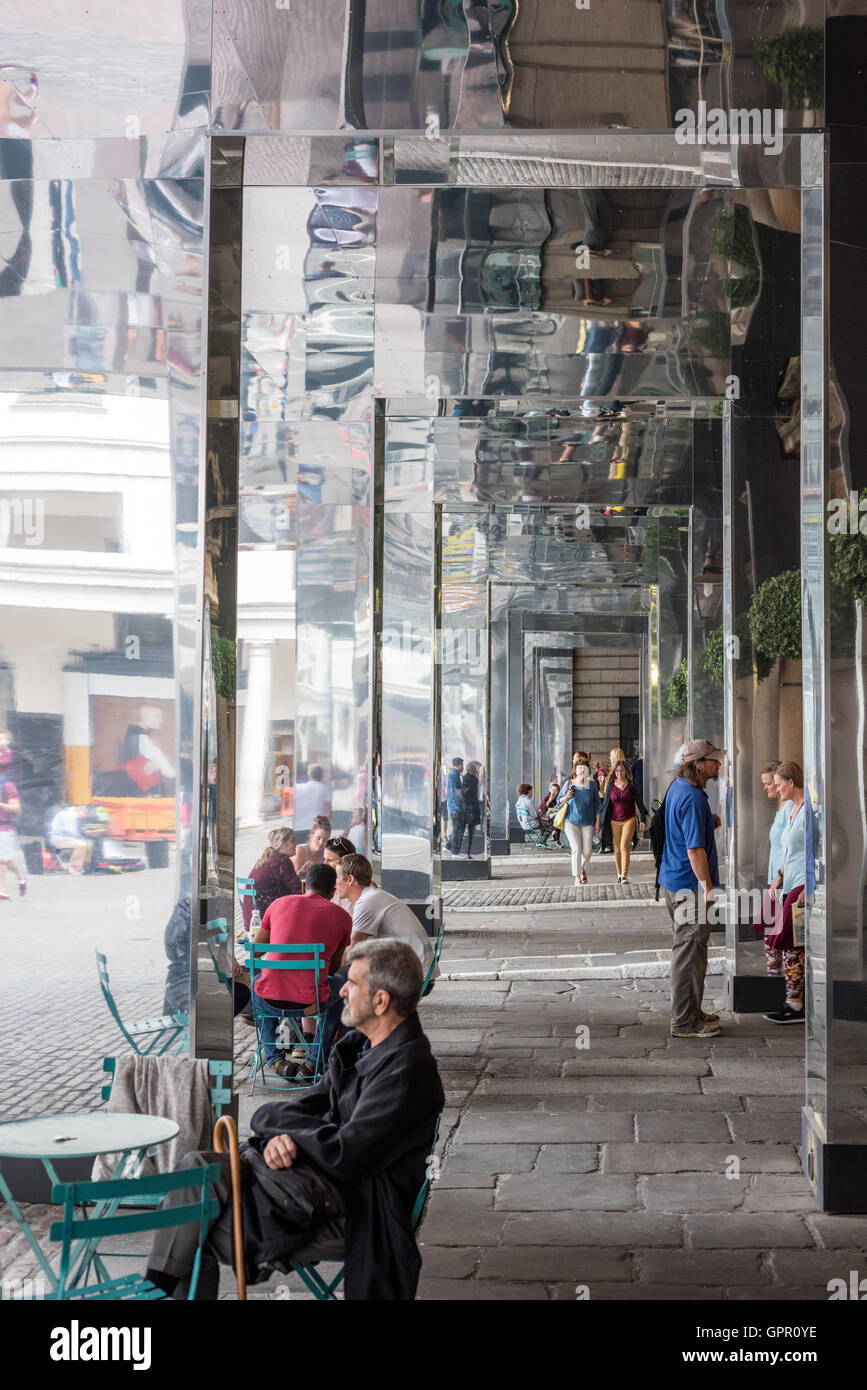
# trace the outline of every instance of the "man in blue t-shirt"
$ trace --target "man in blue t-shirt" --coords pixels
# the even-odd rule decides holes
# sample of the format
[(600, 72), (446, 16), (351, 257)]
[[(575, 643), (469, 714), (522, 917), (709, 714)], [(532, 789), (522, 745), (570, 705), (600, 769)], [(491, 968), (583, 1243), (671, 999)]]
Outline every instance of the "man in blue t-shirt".
[(674, 932), (671, 963), (671, 1036), (709, 1038), (720, 1034), (718, 1015), (703, 1013), (701, 1006), (706, 972), (710, 927), (707, 900), (719, 883), (718, 862), (714, 831), (720, 820), (711, 811), (704, 787), (718, 776), (726, 752), (699, 738), (684, 745), (681, 762), (665, 797), (665, 840), (659, 875)]

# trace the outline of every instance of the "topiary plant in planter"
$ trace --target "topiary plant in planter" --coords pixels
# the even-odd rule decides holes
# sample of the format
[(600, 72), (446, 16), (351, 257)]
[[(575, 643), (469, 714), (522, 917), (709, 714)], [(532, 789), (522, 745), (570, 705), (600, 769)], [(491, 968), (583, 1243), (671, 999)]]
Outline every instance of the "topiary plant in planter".
[[(859, 529), (858, 534), (852, 535), (845, 532), (831, 535), (829, 541), (830, 577), (832, 586), (845, 596), (863, 603), (867, 602), (867, 535), (862, 534)], [(859, 504), (867, 499), (867, 489), (862, 489), (859, 495)]]
[(757, 299), (761, 286), (761, 267), (756, 245), (751, 215), (747, 207), (740, 204), (721, 208), (712, 248), (741, 271), (726, 281), (725, 293), (733, 309), (751, 305)]
[(212, 629), (211, 648), (211, 656), (215, 687), (218, 694), (231, 701), (236, 698), (236, 649), (235, 642)]
[[(757, 678), (762, 681), (768, 676), (773, 662), (760, 652), (754, 652), (750, 634), (748, 612), (741, 612), (734, 620), (734, 634), (738, 643), (735, 670), (735, 678), (743, 678), (752, 676), (754, 656)], [(721, 685), (724, 679), (725, 649), (723, 627), (712, 629), (707, 637), (704, 654), (704, 668), (708, 675), (716, 684)]]
[(749, 612), (749, 632), (756, 654), (771, 663), (777, 660), (800, 660), (802, 655), (801, 636), (801, 571), (793, 570), (771, 577), (760, 586), (753, 599)]
[(669, 720), (682, 717), (687, 714), (688, 702), (688, 665), (685, 657), (668, 682), (662, 686), (660, 697), (662, 718)]
[(821, 29), (799, 26), (788, 29), (776, 37), (760, 40), (754, 49), (754, 61), (765, 76), (781, 88), (784, 107), (788, 110), (817, 109), (822, 107), (824, 99), (824, 35)]

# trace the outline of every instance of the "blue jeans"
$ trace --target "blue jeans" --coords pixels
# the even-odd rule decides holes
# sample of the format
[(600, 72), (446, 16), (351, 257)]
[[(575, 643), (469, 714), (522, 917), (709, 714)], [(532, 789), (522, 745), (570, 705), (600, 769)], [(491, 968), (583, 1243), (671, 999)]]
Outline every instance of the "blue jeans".
[(332, 975), (328, 977), (330, 993), (321, 1022), (317, 1024), (316, 1034), (308, 1048), (307, 1059), (312, 1066), (315, 1062), (321, 1034), (322, 1056), (322, 1064), (326, 1062), (333, 1046), (341, 1018), (344, 1002), (340, 995), (340, 990), (346, 982), (348, 974), (348, 966), (342, 966)]
[(308, 1006), (294, 1001), (273, 1001), (265, 999), (254, 992), (253, 997), (254, 1014), (258, 1015), (265, 1059), (269, 1066), (285, 1054), (276, 1044), (276, 1031), (279, 1020), (286, 1016), (291, 1016), (300, 1019)]

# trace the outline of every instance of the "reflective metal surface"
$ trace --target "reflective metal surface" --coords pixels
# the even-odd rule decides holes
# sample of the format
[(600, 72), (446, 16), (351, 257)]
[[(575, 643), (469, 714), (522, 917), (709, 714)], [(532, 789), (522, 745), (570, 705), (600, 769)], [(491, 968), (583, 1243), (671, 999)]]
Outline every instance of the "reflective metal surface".
[[(136, 139), (125, 142), (126, 165), (113, 171), (113, 153), (82, 137), (122, 129), (120, 84), (89, 108), (81, 100), (81, 72), (64, 58), (63, 22), (53, 39), (40, 39), (39, 91), (1, 80), (0, 203), (2, 226), (0, 397), (3, 431), (0, 491), (0, 727), (10, 731), (3, 772), (20, 793), (18, 872), (28, 871), (28, 897), (8, 907), (29, 938), (34, 912), (44, 925), (42, 948), (51, 955), (50, 932), (64, 928), (61, 957), (74, 934), (83, 984), (72, 971), (55, 994), (58, 1019), (93, 1014), (94, 1075), (112, 1023), (99, 996), (92, 951), (104, 952), (122, 1017), (190, 1011), (191, 921), (198, 877), (202, 550), (199, 512), (202, 394), (203, 196), (204, 140), (200, 130), (186, 131), (173, 142), (174, 174)], [(175, 106), (178, 76), (163, 66), (147, 75), (139, 106), (142, 129), (165, 130)], [(20, 1014), (20, 1045), (40, 1059), (44, 1029), (37, 1015)], [(183, 25), (163, 39), (162, 54), (183, 64)], [(51, 175), (43, 177), (40, 150), (54, 126)], [(111, 36), (94, 37), (93, 52), (112, 52)], [(81, 136), (67, 156), (55, 134)], [(127, 42), (117, 30), (113, 52)]]
[(681, 0), (664, 8), (655, 5), (579, 7), (571, 0), (504, 0), (483, 7), (467, 0), (294, 0), (279, 8), (265, 0), (252, 0), (242, 8), (225, 0), (214, 0), (213, 83), (214, 122), (218, 128), (244, 131), (425, 130), (435, 139), (441, 130), (512, 129), (601, 130), (634, 127), (657, 130), (683, 126), (682, 110), (698, 115), (704, 102), (714, 136), (713, 110), (784, 106), (787, 127), (796, 128), (816, 122), (822, 103), (823, 8), (809, 0), (799, 9), (799, 21), (813, 36), (815, 80), (784, 94), (768, 77), (757, 42), (779, 35), (787, 20), (783, 5), (776, 3), (760, 15), (747, 0), (731, 0), (702, 12)]
[[(577, 6), (573, 0), (365, 0), (162, 0), (130, 18), (102, 4), (13, 7), (0, 79), (0, 409), (2, 416), (0, 695), (22, 798), (21, 837), (40, 862), (48, 812), (114, 797), (112, 829), (147, 869), (87, 879), (105, 927), (124, 936), (124, 970), (163, 983), (162, 929), (170, 916), (167, 1007), (187, 1007), (194, 964), (196, 1050), (229, 1052), (229, 948), (209, 950), (208, 917), (233, 917), (233, 851), (246, 874), (275, 824), (306, 825), (311, 765), (321, 767), (334, 831), (357, 825), (385, 886), (419, 901), (439, 893), (441, 764), (459, 752), (479, 762), (491, 795), (490, 845), (507, 845), (517, 780), (540, 781), (569, 755), (575, 650), (641, 651), (645, 795), (659, 795), (686, 733), (723, 740), (735, 759), (715, 806), (725, 815), (728, 874), (742, 886), (757, 876), (766, 830), (755, 765), (800, 750), (799, 697), (819, 870), (809, 926), (808, 1098), (818, 1124), (843, 1141), (856, 1134), (864, 960), (861, 805), (828, 794), (850, 775), (825, 731), (835, 719), (863, 742), (861, 606), (849, 600), (831, 649), (824, 620), (832, 597), (823, 515), (833, 456), (825, 449), (822, 134), (823, 7), (746, 3)], [(767, 672), (734, 647), (757, 588), (771, 574), (801, 566), (795, 469), (804, 433), (804, 669)], [(697, 588), (711, 541), (724, 561), (723, 612), (699, 619)], [(800, 412), (780, 420), (780, 384), (796, 380), (802, 187), (804, 342)], [(203, 429), (203, 251), (211, 248), (206, 435)], [(39, 885), (47, 915), (82, 885), (52, 869)], [(757, 975), (762, 957), (730, 934), (730, 968)], [(838, 428), (833, 487), (855, 487)], [(785, 62), (793, 26), (804, 30), (805, 63)]]

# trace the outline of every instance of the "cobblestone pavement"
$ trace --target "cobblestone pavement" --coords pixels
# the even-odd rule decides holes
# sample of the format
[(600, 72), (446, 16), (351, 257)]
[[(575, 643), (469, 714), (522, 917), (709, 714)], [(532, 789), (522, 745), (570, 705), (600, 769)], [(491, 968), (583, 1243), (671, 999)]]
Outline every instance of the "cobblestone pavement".
[[(419, 1236), (424, 1260), (422, 1299), (575, 1299), (577, 1289), (599, 1299), (827, 1299), (827, 1282), (867, 1262), (867, 1217), (831, 1217), (817, 1213), (798, 1155), (803, 1084), (803, 1036), (798, 1029), (774, 1029), (758, 1015), (723, 1016), (723, 1035), (712, 1043), (670, 1039), (667, 980), (642, 975), (643, 966), (667, 967), (668, 922), (658, 906), (639, 900), (622, 911), (607, 904), (576, 913), (574, 906), (487, 914), (447, 910), (445, 963), (456, 978), (442, 980), (420, 1009), (448, 1090), (435, 1179)], [(83, 917), (72, 906), (33, 914), (40, 928), (39, 1013), (21, 1016), (20, 999), (32, 995), (32, 940), (26, 932), (9, 933), (4, 976), (4, 1094), (7, 1115), (98, 1106), (102, 1056), (120, 1043), (97, 989), (92, 946), (106, 947), (121, 1007), (133, 1014), (151, 1014), (162, 994), (161, 903), (150, 928), (117, 921), (117, 891)], [(6, 1212), (0, 1218), (0, 1260), (7, 1279), (31, 1274), (34, 1261)], [(236, 1083), (242, 1094), (242, 1124), (261, 1099), (246, 1096), (252, 1029), (236, 1025)], [(250, 1290), (255, 1299), (308, 1298), (292, 1276)], [(29, 1208), (34, 1227), (46, 1237), (53, 1208)], [(721, 975), (710, 974), (705, 1007), (721, 999)], [(232, 1273), (225, 1271), (220, 1297), (233, 1298)], [(575, 971), (599, 966), (607, 974), (580, 978)]]
[(442, 890), (443, 905), (448, 908), (462, 909), (572, 904), (581, 905), (598, 902), (653, 901), (655, 893), (653, 884), (630, 882), (626, 884), (607, 883), (578, 886), (569, 883), (536, 887), (516, 886), (491, 888), (469, 883), (445, 884)]

